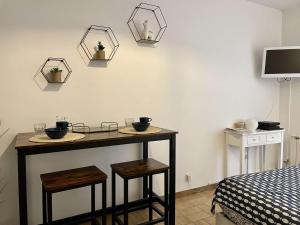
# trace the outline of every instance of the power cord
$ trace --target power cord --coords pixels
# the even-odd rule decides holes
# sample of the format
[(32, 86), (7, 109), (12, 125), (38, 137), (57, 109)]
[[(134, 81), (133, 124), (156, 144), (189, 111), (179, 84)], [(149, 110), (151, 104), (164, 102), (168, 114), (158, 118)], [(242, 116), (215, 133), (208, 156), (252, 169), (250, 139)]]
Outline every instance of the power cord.
[[(267, 115), (265, 120), (268, 120), (273, 111), (276, 97), (276, 95), (274, 95), (271, 108)], [(277, 80), (279, 83), (288, 82), (289, 82), (293, 79), (291, 78), (277, 78)]]
[(288, 82), (292, 80), (293, 79), (289, 77), (281, 78), (278, 77), (277, 80), (279, 83)]

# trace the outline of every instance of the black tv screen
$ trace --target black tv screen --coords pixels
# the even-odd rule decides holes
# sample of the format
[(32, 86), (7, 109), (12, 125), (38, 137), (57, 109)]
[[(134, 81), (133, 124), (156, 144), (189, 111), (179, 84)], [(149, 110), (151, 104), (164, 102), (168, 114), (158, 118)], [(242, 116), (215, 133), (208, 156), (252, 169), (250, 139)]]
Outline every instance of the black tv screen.
[(298, 74), (300, 77), (300, 49), (267, 49), (265, 53), (265, 63), (264, 74), (267, 75), (276, 75), (276, 74), (284, 76), (289, 77), (289, 74)]

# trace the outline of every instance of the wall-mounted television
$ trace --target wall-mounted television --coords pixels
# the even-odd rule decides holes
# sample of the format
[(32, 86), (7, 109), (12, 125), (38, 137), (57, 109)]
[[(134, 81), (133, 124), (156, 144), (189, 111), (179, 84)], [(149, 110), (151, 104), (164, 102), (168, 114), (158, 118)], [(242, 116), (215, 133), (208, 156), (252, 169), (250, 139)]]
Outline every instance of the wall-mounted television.
[(292, 47), (281, 47), (265, 48), (263, 56), (263, 60), (262, 75), (263, 78), (285, 78), (300, 77), (300, 46), (296, 46)]

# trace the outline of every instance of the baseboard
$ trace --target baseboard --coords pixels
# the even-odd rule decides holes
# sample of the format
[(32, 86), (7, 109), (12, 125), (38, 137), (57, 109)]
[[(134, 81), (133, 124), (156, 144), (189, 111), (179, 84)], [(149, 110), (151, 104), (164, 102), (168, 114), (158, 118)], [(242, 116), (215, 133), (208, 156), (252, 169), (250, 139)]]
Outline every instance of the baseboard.
[(210, 184), (205, 186), (192, 189), (179, 192), (176, 193), (176, 197), (184, 197), (190, 195), (195, 194), (206, 191), (211, 190), (212, 190), (216, 189), (217, 185), (217, 183), (213, 184)]

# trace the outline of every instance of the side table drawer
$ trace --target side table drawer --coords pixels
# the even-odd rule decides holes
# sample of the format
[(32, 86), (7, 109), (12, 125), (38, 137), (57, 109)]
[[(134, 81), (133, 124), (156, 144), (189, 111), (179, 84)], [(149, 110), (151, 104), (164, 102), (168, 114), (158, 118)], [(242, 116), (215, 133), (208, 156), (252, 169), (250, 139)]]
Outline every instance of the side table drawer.
[(267, 137), (267, 143), (270, 144), (280, 143), (282, 138), (282, 134), (280, 133), (274, 133), (272, 134), (268, 134)]
[(259, 135), (250, 135), (252, 136), (248, 136), (247, 140), (247, 144), (248, 146), (252, 146), (259, 145), (259, 144), (261, 141), (261, 136)]

